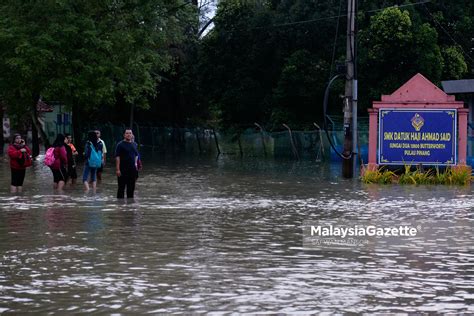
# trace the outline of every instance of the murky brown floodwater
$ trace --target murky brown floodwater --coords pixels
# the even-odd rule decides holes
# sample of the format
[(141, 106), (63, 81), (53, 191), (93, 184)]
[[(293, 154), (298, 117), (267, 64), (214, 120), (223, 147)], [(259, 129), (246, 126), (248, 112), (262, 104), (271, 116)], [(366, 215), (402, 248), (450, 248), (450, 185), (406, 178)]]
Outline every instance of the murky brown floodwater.
[(330, 313), (361, 312), (392, 313), (431, 312), (474, 313), (474, 253), (451, 251), (412, 252), (378, 248), (372, 251), (313, 251), (302, 248), (302, 220), (348, 219), (433, 220), (454, 220), (473, 223), (474, 197), (471, 188), (436, 186), (367, 186), (338, 178), (340, 167), (321, 166), (313, 162), (267, 161), (224, 157), (220, 159), (156, 160), (155, 164), (144, 158), (145, 170), (139, 177), (136, 201), (120, 202), (115, 199), (116, 181), (110, 168), (96, 194), (84, 193), (81, 186), (66, 190), (65, 196), (53, 193), (51, 172), (40, 165), (27, 171), (24, 194), (12, 196), (8, 191), (10, 173), (5, 161), (0, 164), (0, 313), (140, 313), (201, 313), (206, 312), (269, 313)]

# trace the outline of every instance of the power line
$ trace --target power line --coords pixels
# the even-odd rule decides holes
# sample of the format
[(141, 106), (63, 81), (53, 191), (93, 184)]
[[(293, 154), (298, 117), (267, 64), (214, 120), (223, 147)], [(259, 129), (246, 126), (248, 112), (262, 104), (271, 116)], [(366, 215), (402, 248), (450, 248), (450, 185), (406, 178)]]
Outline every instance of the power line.
[(439, 27), (456, 45), (460, 48), (463, 54), (471, 60), (471, 62), (474, 62), (474, 60), (470, 55), (469, 53), (465, 52), (463, 48), (451, 35), (438, 21), (431, 13), (426, 5), (423, 5), (423, 6), (431, 18)]
[(336, 16), (332, 16), (315, 19), (299, 21), (285, 23), (279, 24), (275, 24), (267, 26), (264, 26), (252, 28), (253, 29), (261, 29), (275, 27), (291, 26), (294, 25), (311, 23), (319, 21), (327, 20), (344, 17), (348, 16), (346, 15), (334, 15)]
[[(261, 29), (275, 27), (279, 27), (290, 26), (294, 25), (311, 23), (320, 21), (333, 19), (338, 18), (347, 17), (347, 14), (340, 14), (338, 15), (325, 17), (314, 19), (306, 20), (276, 24), (251, 28), (252, 29)], [(424, 0), (426, 1), (422, 1), (414, 3), (399, 5), (390, 6), (372, 10), (364, 11), (359, 11), (362, 13), (372, 13), (382, 11), (388, 8), (397, 8), (406, 7), (424, 4), (429, 3), (432, 1), (430, 0)]]
[(388, 8), (393, 8), (391, 7), (398, 8), (407, 7), (412, 6), (429, 3), (432, 1), (430, 0), (425, 0), (427, 1), (422, 1), (414, 3), (398, 5), (394, 5), (392, 6), (386, 7), (379, 9), (370, 10), (366, 11), (360, 11), (364, 13), (369, 13), (382, 11)]
[[(333, 75), (333, 68), (335, 59), (337, 43), (339, 28), (339, 20), (340, 22), (339, 18), (337, 21), (336, 28), (335, 36), (334, 40), (332, 56), (330, 70), (330, 74), (329, 79), (331, 79)], [(338, 15), (340, 15), (342, 10), (342, 0), (340, 0), (339, 7), (339, 11)]]

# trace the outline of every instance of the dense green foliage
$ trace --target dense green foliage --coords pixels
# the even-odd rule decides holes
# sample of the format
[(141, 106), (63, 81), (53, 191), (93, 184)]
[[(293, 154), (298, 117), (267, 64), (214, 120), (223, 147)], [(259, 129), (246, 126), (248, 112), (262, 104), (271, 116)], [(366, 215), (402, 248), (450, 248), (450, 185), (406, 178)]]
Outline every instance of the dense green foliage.
[(173, 67), (174, 60), (169, 48), (182, 40), (185, 29), (193, 18), (192, 10), (180, 0), (171, 1), (157, 0), (123, 1), (119, 0), (99, 1), (74, 1), (70, 0), (52, 1), (25, 1), (3, 0), (0, 5), (0, 97), (8, 107), (8, 112), (14, 118), (29, 113), (35, 124), (35, 106), (40, 96), (47, 100), (56, 100), (74, 109), (77, 118), (81, 112), (97, 118), (96, 109), (117, 105), (117, 99), (128, 105), (132, 104), (147, 108), (149, 104), (147, 99), (156, 95), (162, 73), (169, 72)]
[[(301, 0), (295, 1), (270, 1), (250, 2), (236, 1), (221, 2), (217, 15), (214, 31), (202, 42), (199, 64), (201, 71), (199, 86), (205, 87), (204, 94), (200, 95), (200, 102), (209, 105), (211, 115), (218, 118), (223, 125), (250, 125), (255, 121), (264, 122), (270, 128), (280, 128), (283, 122), (302, 128), (322, 119), (322, 102), (325, 87), (334, 70), (334, 61), (344, 62), (346, 47), (346, 2)], [(388, 7), (397, 4), (403, 5), (409, 3), (394, 1), (359, 1), (358, 26), (358, 69), (360, 114), (366, 115), (365, 109), (383, 94), (389, 94), (414, 75), (419, 72), (438, 85), (441, 80), (458, 79), (470, 75), (470, 71), (474, 66), (470, 50), (474, 45), (468, 38), (474, 34), (474, 5), (461, 1), (434, 1), (430, 3), (397, 7)], [(330, 113), (341, 114), (342, 102), (337, 96), (343, 93), (343, 86), (341, 82), (332, 95)], [(335, 47), (335, 59), (332, 54)]]
[[(133, 0), (80, 1), (64, 0), (23, 1), (5, 0), (0, 3), (0, 97), (8, 106), (8, 115), (19, 118), (31, 110), (38, 97), (59, 101), (73, 109), (75, 118), (127, 122), (132, 103), (138, 108), (136, 119), (182, 125), (206, 123), (238, 131), (259, 122), (270, 129), (280, 129), (283, 122), (297, 128), (310, 128), (313, 121), (321, 121), (324, 89), (330, 77), (335, 74), (335, 63), (344, 63), (346, 48), (346, 1), (326, 0), (228, 0), (219, 2), (212, 30), (204, 36), (200, 33), (198, 20), (201, 15), (201, 27), (209, 22), (202, 19), (206, 10), (201, 8), (196, 1), (174, 0)], [(389, 94), (419, 71), (436, 84), (443, 80), (471, 77), (474, 64), (472, 53), (474, 28), (474, 2), (439, 0), (413, 5), (414, 1), (365, 0), (358, 2), (357, 22), (358, 26), (357, 49), (360, 114), (365, 115), (365, 109), (382, 94)], [(330, 114), (341, 114), (343, 81), (337, 81), (330, 98)]]

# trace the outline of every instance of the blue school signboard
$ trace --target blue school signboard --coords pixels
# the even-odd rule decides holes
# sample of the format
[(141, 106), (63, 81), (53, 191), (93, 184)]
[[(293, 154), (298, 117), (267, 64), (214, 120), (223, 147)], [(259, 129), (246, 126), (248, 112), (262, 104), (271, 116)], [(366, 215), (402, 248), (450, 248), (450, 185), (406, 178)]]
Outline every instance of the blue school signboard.
[(452, 165), (456, 164), (457, 154), (457, 111), (453, 109), (381, 109), (379, 113), (379, 142), (378, 163), (382, 165), (397, 165), (412, 164), (435, 165)]

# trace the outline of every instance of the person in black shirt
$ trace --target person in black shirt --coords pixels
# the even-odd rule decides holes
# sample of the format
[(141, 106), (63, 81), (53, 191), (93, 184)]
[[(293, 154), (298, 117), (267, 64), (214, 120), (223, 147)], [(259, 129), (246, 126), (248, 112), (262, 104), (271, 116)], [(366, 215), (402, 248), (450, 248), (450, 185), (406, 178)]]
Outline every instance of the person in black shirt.
[(127, 190), (127, 198), (133, 198), (134, 196), (135, 185), (137, 174), (137, 162), (139, 153), (136, 146), (132, 142), (132, 138), (133, 134), (131, 129), (126, 129), (124, 133), (124, 140), (119, 142), (116, 147), (115, 151), (116, 165), (116, 174), (118, 178), (118, 187), (117, 198), (124, 198), (125, 192), (125, 187)]

